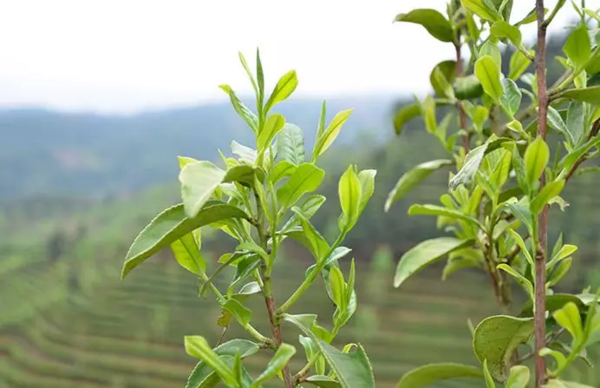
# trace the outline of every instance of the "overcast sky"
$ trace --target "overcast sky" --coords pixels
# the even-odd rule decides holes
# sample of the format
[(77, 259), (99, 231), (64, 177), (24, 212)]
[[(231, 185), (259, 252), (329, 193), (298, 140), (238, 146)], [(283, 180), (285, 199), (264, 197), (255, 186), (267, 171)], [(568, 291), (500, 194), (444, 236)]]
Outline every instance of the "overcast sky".
[[(251, 90), (237, 56), (241, 49), (253, 67), (255, 47), (260, 47), (269, 89), (286, 70), (296, 69), (300, 80), (296, 95), (325, 97), (339, 95), (380, 93), (401, 94), (427, 90), (429, 70), (437, 61), (454, 57), (452, 45), (434, 41), (420, 26), (392, 23), (395, 14), (418, 7), (444, 9), (446, 0), (128, 0), (0, 0), (0, 107), (39, 105), (64, 110), (90, 110), (104, 112), (128, 112), (179, 105), (189, 105), (222, 98), (224, 94), (216, 86), (226, 82), (242, 95)], [(515, 0), (514, 21), (533, 9), (534, 0)], [(568, 4), (556, 24), (564, 24), (574, 13)], [(598, 7), (600, 0), (588, 0), (588, 8)], [(557, 1), (546, 1), (549, 8)]]

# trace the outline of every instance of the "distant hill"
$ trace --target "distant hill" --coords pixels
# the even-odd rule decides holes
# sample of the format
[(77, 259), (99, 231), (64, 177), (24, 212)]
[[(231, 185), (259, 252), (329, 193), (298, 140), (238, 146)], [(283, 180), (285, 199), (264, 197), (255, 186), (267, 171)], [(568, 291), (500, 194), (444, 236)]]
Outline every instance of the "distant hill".
[[(73, 194), (96, 197), (143, 189), (149, 186), (175, 179), (177, 170), (176, 155), (185, 155), (206, 159), (218, 159), (217, 148), (227, 153), (232, 140), (251, 145), (252, 136), (242, 119), (238, 117), (227, 102), (210, 105), (150, 112), (129, 116), (116, 116), (78, 113), (68, 114), (39, 109), (0, 110), (0, 199), (45, 195)], [(354, 112), (340, 136), (341, 144), (356, 138), (359, 133), (368, 133), (371, 140), (377, 142), (390, 135), (393, 98), (371, 96), (355, 98), (347, 97), (328, 101), (328, 122), (340, 109), (355, 108)], [(285, 115), (289, 121), (308, 131), (307, 143), (312, 144), (320, 112), (321, 100), (293, 99), (277, 106), (276, 110)]]

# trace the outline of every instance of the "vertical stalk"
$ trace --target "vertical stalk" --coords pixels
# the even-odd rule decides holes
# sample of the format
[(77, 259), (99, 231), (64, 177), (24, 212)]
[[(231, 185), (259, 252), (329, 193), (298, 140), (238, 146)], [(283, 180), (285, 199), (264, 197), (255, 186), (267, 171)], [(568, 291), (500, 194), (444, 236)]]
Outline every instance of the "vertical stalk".
[[(545, 326), (546, 296), (545, 292), (546, 274), (547, 223), (547, 207), (545, 206), (538, 218), (538, 230), (535, 263), (535, 298), (534, 321), (535, 326), (534, 333), (535, 379), (535, 387), (540, 388), (546, 383), (546, 369), (545, 360), (539, 353), (545, 346)], [(544, 20), (544, 0), (536, 0), (537, 28), (537, 39), (536, 68), (538, 92), (538, 134), (546, 140), (548, 99), (545, 70), (546, 66), (546, 33), (547, 25)], [(540, 190), (545, 184), (545, 177), (543, 173), (540, 179)]]
[[(468, 131), (467, 116), (463, 105), (461, 101), (457, 100), (455, 105), (459, 115), (459, 124), (461, 129), (465, 131), (463, 138), (463, 147), (466, 153), (468, 153), (470, 148), (470, 137)], [(463, 73), (463, 69), (461, 47), (461, 32), (458, 28), (456, 35), (456, 42), (454, 43), (456, 55), (456, 65), (455, 69), (456, 73), (456, 77), (460, 77)]]
[[(268, 265), (263, 266), (263, 293), (271, 327), (274, 341), (277, 348), (282, 345), (281, 326), (276, 313), (277, 309), (276, 303), (273, 294), (272, 287), (271, 274), (272, 270), (271, 266), (274, 260), (269, 260)], [(268, 249), (267, 242), (268, 238), (265, 232), (264, 225), (264, 214), (258, 194), (255, 193), (258, 220), (256, 228), (258, 233), (260, 245), (270, 256), (274, 253)], [(283, 375), (286, 388), (294, 388), (294, 381), (288, 365), (286, 365), (283, 370)]]

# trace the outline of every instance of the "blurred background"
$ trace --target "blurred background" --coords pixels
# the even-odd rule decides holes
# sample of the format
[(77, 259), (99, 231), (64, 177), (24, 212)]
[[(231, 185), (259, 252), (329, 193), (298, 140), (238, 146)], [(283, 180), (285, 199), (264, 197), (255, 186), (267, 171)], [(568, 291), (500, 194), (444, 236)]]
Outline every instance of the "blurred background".
[[(391, 287), (395, 265), (401, 254), (423, 239), (439, 235), (433, 218), (409, 218), (405, 212), (412, 202), (437, 202), (447, 183), (447, 175), (440, 172), (384, 214), (384, 199), (401, 174), (416, 164), (443, 155), (443, 151), (425, 132), (420, 118), (412, 121), (399, 139), (393, 134), (393, 115), (397, 107), (429, 92), (429, 72), (437, 62), (453, 58), (453, 47), (432, 40), (420, 26), (392, 24), (395, 15), (417, 7), (444, 10), (445, 0), (361, 1), (216, 1), (4, 0), (0, 2), (0, 387), (75, 388), (181, 388), (195, 362), (183, 350), (183, 335), (204, 334), (214, 342), (221, 332), (215, 321), (220, 312), (215, 303), (197, 297), (196, 279), (176, 264), (168, 251), (148, 261), (123, 282), (118, 277), (126, 250), (139, 230), (164, 208), (179, 201), (177, 155), (220, 161), (218, 150), (228, 153), (231, 140), (251, 145), (252, 134), (230, 106), (218, 85), (228, 83), (252, 107), (251, 87), (237, 57), (242, 50), (252, 64), (256, 47), (260, 47), (268, 91), (285, 71), (296, 68), (300, 83), (294, 96), (276, 109), (307, 132), (307, 147), (312, 147), (322, 100), (327, 99), (329, 121), (338, 110), (355, 108), (336, 145), (321, 163), (330, 172), (321, 191), (331, 199), (314, 218), (317, 226), (329, 239), (338, 228), (337, 180), (349, 162), (378, 170), (375, 196), (347, 242), (357, 260), (359, 309), (339, 340), (363, 343), (372, 359), (379, 387), (393, 387), (403, 372), (427, 362), (444, 361), (474, 363), (467, 320), (476, 323), (487, 314), (499, 313), (484, 275), (467, 271), (440, 281), (443, 263), (413, 278), (399, 291)], [(579, 292), (586, 286), (600, 287), (598, 179), (592, 173), (573, 180), (564, 197), (571, 204), (566, 212), (551, 212), (551, 245), (562, 228), (565, 241), (581, 247), (564, 290)], [(276, 285), (280, 294), (287, 295), (299, 284), (311, 258), (291, 244), (282, 254)], [(324, 320), (334, 312), (318, 282), (296, 307), (295, 312), (317, 311)], [(560, 54), (565, 33), (575, 13), (567, 6), (550, 30), (549, 60)], [(226, 237), (205, 233), (203, 251), (213, 262), (233, 245)], [(600, 387), (600, 372), (580, 362), (569, 373), (584, 382)], [(515, 1), (515, 21), (534, 7), (532, 0)], [(556, 79), (561, 69), (557, 61), (550, 61), (549, 78)], [(442, 384), (438, 387), (477, 387), (464, 382)], [(258, 355), (247, 362), (257, 366), (267, 360)], [(515, 289), (515, 311), (523, 300)], [(600, 348), (589, 359), (600, 363)], [(297, 334), (287, 329), (286, 337), (293, 341)], [(527, 42), (533, 43), (533, 24)]]

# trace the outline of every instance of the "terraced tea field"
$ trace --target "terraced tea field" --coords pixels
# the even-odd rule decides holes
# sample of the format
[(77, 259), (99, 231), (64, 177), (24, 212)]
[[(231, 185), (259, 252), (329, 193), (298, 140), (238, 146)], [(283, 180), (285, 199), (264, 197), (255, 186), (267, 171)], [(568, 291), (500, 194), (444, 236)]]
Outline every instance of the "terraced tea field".
[[(215, 322), (219, 312), (212, 301), (196, 297), (195, 278), (176, 265), (169, 262), (149, 261), (124, 282), (118, 281), (119, 261), (115, 260), (79, 274), (81, 282), (72, 282), (72, 267), (63, 263), (31, 262), (25, 265), (15, 259), (5, 261), (0, 268), (1, 313), (0, 318), (0, 388), (38, 387), (49, 388), (159, 388), (182, 387), (195, 362), (182, 349), (182, 336), (202, 333), (215, 343), (222, 332)], [(436, 273), (428, 273), (409, 281), (401, 291), (391, 288), (391, 275), (384, 275), (361, 266), (358, 271), (359, 311), (340, 336), (340, 343), (361, 341), (371, 357), (379, 387), (393, 387), (401, 375), (409, 369), (428, 362), (447, 361), (475, 363), (470, 344), (467, 317), (475, 323), (485, 315), (495, 312), (495, 305), (488, 292), (474, 292), (483, 289), (483, 277), (471, 274), (462, 274), (441, 284)], [(318, 311), (321, 324), (327, 324), (334, 310), (317, 284), (293, 309), (298, 313)], [(285, 294), (298, 281), (303, 267), (288, 260), (278, 273), (276, 287)], [(246, 362), (252, 373), (271, 356), (266, 353), (250, 357)], [(478, 382), (439, 383), (439, 387), (478, 387)], [(298, 336), (293, 327), (284, 327), (287, 341), (294, 341)], [(255, 321), (258, 330), (269, 333), (265, 321), (257, 317)], [(250, 300), (261, 311), (262, 299)], [(302, 360), (299, 356), (292, 369), (301, 367)], [(587, 372), (591, 384), (595, 370)], [(237, 332), (233, 327), (227, 337)]]

